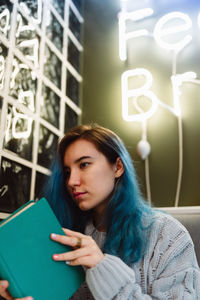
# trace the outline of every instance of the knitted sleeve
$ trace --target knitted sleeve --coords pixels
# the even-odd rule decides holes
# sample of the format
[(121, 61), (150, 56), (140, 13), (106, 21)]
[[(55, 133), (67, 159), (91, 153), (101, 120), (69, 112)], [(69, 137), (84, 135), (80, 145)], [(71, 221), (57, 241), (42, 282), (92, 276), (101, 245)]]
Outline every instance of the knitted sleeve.
[(86, 281), (91, 292), (96, 300), (124, 300), (139, 299), (178, 300), (196, 300), (200, 299), (200, 271), (197, 263), (193, 244), (189, 234), (185, 228), (178, 222), (167, 215), (161, 216), (156, 221), (149, 235), (149, 244), (145, 255), (142, 261), (130, 267), (125, 264), (120, 258), (111, 255), (105, 254), (105, 258), (95, 267), (87, 270), (86, 275)]

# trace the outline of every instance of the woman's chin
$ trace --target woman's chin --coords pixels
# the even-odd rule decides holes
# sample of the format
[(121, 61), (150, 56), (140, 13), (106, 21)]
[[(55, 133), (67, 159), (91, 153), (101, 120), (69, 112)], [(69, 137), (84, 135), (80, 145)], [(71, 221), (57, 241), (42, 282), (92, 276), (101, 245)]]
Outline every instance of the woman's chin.
[(81, 201), (78, 205), (80, 209), (80, 210), (85, 211), (89, 210), (90, 208), (85, 204), (87, 203), (82, 202)]

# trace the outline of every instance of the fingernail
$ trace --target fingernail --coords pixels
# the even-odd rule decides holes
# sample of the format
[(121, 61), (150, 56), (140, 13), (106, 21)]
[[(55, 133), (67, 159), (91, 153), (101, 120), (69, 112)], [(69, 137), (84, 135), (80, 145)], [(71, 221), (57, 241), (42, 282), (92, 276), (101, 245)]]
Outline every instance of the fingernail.
[(68, 265), (70, 265), (70, 261), (66, 261), (64, 262)]
[(53, 259), (57, 260), (59, 256), (56, 254), (54, 254), (53, 257)]
[(27, 297), (24, 299), (29, 300), (33, 300), (33, 298), (31, 297)]
[(56, 234), (54, 233), (52, 233), (51, 236), (54, 240), (56, 238)]
[(6, 286), (6, 281), (1, 281), (1, 286), (4, 287)]

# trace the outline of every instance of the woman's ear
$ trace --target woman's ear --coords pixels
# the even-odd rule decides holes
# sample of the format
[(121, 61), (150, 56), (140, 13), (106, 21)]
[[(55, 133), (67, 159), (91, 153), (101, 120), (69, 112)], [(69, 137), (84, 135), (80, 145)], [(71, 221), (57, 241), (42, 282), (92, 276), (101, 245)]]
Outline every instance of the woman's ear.
[(115, 178), (119, 178), (124, 172), (124, 166), (120, 157), (118, 157), (115, 164)]

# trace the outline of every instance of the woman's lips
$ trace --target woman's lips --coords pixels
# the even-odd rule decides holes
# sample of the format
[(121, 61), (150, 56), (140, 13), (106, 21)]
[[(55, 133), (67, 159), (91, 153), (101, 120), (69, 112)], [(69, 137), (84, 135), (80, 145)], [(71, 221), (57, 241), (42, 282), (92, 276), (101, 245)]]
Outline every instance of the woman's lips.
[(86, 194), (86, 192), (75, 192), (74, 194), (73, 192), (73, 197), (76, 199), (78, 199), (82, 197), (82, 196)]

